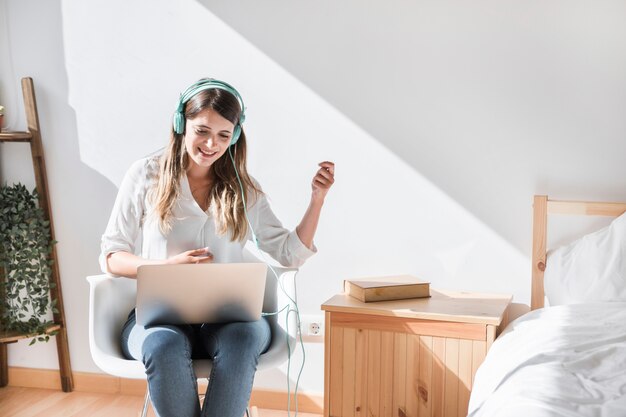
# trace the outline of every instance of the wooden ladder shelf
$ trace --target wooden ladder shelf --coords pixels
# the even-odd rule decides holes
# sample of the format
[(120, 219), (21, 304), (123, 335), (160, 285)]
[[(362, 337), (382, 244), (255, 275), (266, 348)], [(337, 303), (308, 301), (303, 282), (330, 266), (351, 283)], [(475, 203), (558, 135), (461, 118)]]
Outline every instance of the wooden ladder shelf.
[[(39, 201), (39, 206), (43, 211), (45, 217), (50, 223), (50, 229), (51, 239), (55, 239), (43, 151), (34, 87), (32, 78), (26, 77), (21, 80), (28, 130), (25, 132), (0, 132), (0, 142), (21, 142), (30, 144), (34, 172)], [(53, 314), (53, 324), (46, 329), (46, 333), (55, 333), (60, 370), (61, 386), (64, 392), (69, 392), (73, 391), (73, 379), (71, 369), (66, 326), (56, 249), (53, 245), (50, 257), (53, 261), (52, 268), (52, 278), (55, 285), (50, 291), (51, 297), (57, 300), (57, 306), (58, 313)], [(21, 339), (37, 336), (32, 334), (23, 334), (14, 331), (10, 332), (0, 329), (0, 387), (8, 385), (8, 367), (7, 344), (16, 342)]]

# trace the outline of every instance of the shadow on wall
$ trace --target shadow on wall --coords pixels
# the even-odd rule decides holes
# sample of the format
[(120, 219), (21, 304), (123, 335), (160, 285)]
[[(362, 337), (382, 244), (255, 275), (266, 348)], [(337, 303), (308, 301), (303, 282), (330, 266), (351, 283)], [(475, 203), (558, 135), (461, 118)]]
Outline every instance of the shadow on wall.
[(565, 0), (543, 3), (518, 1), (438, 2), (393, 0), (389, 2), (334, 1), (298, 2), (283, 0), (256, 2), (241, 0), (197, 0), (204, 6), (342, 113), (523, 253), (530, 254), (532, 194), (546, 193), (562, 199), (626, 200), (626, 167), (621, 160), (626, 151), (624, 115), (626, 111), (626, 80), (626, 3), (574, 5)]
[[(52, 213), (57, 243), (56, 247), (63, 290), (65, 314), (69, 336), (71, 359), (74, 370), (96, 370), (90, 359), (87, 333), (88, 287), (83, 277), (99, 271), (97, 259), (100, 249), (100, 237), (105, 226), (117, 191), (114, 185), (81, 161), (78, 144), (77, 115), (68, 103), (68, 81), (64, 63), (63, 32), (60, 0), (41, 5), (37, 12), (32, 12), (32, 6), (17, 2), (5, 2), (3, 10), (7, 12), (7, 20), (13, 23), (7, 31), (11, 36), (10, 60), (15, 74), (3, 74), (3, 84), (13, 84), (9, 90), (14, 92), (12, 130), (27, 130), (20, 86), (20, 77), (30, 75), (33, 79), (41, 129)], [(0, 145), (0, 175), (2, 182), (23, 182), (30, 191), (35, 187), (35, 182), (29, 145), (12, 143)], [(9, 365), (13, 367), (46, 368), (57, 367), (57, 355), (54, 342), (28, 346), (29, 339), (8, 346)], [(42, 30), (33, 31), (34, 26)]]

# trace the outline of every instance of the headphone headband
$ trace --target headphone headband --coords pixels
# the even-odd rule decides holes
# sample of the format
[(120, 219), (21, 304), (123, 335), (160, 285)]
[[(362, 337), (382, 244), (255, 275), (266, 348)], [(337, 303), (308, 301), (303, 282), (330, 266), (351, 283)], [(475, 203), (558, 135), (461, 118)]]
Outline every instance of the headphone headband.
[(243, 100), (241, 96), (236, 89), (227, 83), (216, 79), (209, 78), (198, 81), (187, 88), (180, 96), (173, 120), (173, 128), (176, 134), (183, 134), (185, 125), (184, 108), (186, 103), (197, 94), (202, 91), (212, 89), (218, 89), (226, 91), (234, 96), (240, 104), (241, 112), (238, 120), (235, 124), (230, 144), (232, 147), (237, 141), (241, 133), (242, 125), (245, 120), (245, 108)]

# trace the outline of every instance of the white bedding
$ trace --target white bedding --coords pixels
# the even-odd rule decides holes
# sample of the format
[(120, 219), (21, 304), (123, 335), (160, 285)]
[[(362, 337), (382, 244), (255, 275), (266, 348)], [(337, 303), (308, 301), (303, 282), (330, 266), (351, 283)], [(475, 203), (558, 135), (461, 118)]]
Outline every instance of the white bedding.
[(469, 409), (469, 417), (514, 417), (594, 416), (626, 417), (626, 302), (605, 302), (585, 304), (556, 306), (533, 311), (511, 323), (493, 344), (484, 362), (477, 371), (471, 394)]

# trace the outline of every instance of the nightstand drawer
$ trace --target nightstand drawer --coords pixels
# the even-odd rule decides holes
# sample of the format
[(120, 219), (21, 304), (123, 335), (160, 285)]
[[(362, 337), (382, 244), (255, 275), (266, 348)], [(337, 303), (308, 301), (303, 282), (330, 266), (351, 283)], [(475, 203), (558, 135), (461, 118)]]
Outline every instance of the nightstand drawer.
[(360, 329), (375, 330), (384, 329), (388, 331), (420, 335), (426, 335), (444, 337), (462, 338), (473, 340), (486, 340), (487, 325), (483, 324), (450, 322), (433, 320), (413, 319), (372, 315), (344, 313), (332, 313), (332, 324), (336, 327), (348, 327)]

